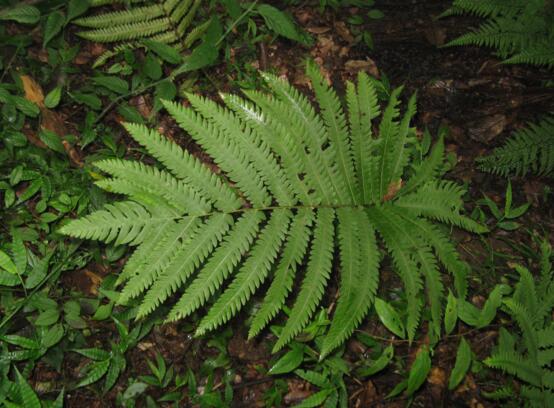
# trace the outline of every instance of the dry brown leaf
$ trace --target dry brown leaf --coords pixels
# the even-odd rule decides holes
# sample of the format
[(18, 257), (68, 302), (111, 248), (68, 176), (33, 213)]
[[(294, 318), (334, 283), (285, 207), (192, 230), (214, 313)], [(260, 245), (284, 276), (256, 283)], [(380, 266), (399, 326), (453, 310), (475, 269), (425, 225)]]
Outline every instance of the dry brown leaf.
[(21, 75), (20, 78), (22, 82), (24, 89), (26, 99), (36, 104), (40, 107), (44, 107), (44, 96), (43, 91), (40, 85), (31, 77), (27, 75)]
[(345, 22), (344, 21), (340, 21), (335, 23), (335, 29), (339, 35), (342, 39), (350, 44), (354, 42), (354, 38), (347, 27)]
[(91, 284), (88, 289), (88, 292), (93, 295), (97, 295), (98, 293), (98, 288), (101, 284), (103, 279), (100, 276), (93, 272), (89, 270), (84, 270), (84, 274), (88, 277)]
[(374, 77), (379, 78), (380, 74), (376, 64), (372, 59), (367, 58), (366, 60), (350, 60), (345, 63), (345, 70), (353, 74), (357, 73), (359, 71), (365, 71), (370, 75)]
[(306, 30), (307, 31), (314, 34), (322, 34), (328, 32), (332, 28), (328, 27), (307, 27)]
[[(55, 133), (60, 138), (65, 149), (72, 163), (80, 167), (84, 165), (80, 154), (70, 143), (62, 138), (68, 133), (64, 120), (58, 113), (45, 107), (44, 102), (44, 93), (41, 86), (31, 77), (27, 75), (21, 75), (20, 78), (23, 85), (26, 99), (36, 104), (39, 108), (41, 113), (40, 128)], [(40, 147), (46, 147), (35, 134), (30, 133), (26, 133), (29, 142)]]
[(397, 181), (394, 181), (390, 183), (387, 189), (387, 191), (383, 198), (383, 201), (388, 201), (394, 198), (403, 185), (403, 183), (402, 179), (398, 179)]
[(431, 384), (439, 386), (443, 388), (446, 386), (447, 378), (445, 370), (439, 367), (433, 367), (430, 372), (429, 377), (428, 375), (427, 381)]

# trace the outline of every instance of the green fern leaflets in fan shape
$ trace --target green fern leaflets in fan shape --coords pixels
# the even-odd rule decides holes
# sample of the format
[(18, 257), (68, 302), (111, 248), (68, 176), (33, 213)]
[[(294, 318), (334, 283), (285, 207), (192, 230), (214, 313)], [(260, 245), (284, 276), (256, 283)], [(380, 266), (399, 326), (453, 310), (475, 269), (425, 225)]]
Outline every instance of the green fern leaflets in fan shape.
[(477, 28), (449, 42), (446, 46), (474, 45), (491, 47), (495, 49), (499, 57), (509, 64), (527, 64), (543, 66), (554, 69), (554, 2), (547, 0), (454, 0), (451, 8), (441, 15), (442, 17), (463, 14), (472, 14), (486, 19), (486, 21)]
[[(76, 19), (73, 23), (90, 29), (78, 33), (79, 36), (88, 40), (101, 43), (112, 42), (119, 43), (113, 51), (107, 51), (98, 58), (94, 65), (98, 66), (117, 53), (125, 49), (132, 49), (141, 44), (141, 40), (146, 39), (170, 45), (179, 51), (189, 48), (195, 41), (199, 39), (208, 27), (210, 20), (197, 26), (194, 30), (188, 31), (203, 0), (162, 0), (150, 5), (140, 5), (145, 1), (137, 0), (132, 0), (128, 10), (110, 12)], [(92, 0), (91, 7), (125, 2), (120, 0)]]
[(325, 82), (317, 66), (310, 62), (307, 69), (319, 106), (320, 114), (308, 99), (286, 81), (270, 74), (262, 74), (272, 93), (244, 90), (247, 100), (235, 95), (221, 95), (227, 108), (197, 95), (188, 95), (191, 108), (167, 101), (163, 106), (216, 163), (217, 171), (154, 131), (137, 124), (124, 125), (134, 139), (166, 168), (162, 170), (136, 161), (108, 159), (95, 164), (111, 176), (96, 183), (103, 189), (129, 197), (61, 228), (64, 235), (137, 246), (118, 279), (123, 285), (119, 300), (122, 304), (140, 296), (138, 319), (148, 315), (178, 292), (180, 297), (167, 316), (167, 322), (184, 318), (214, 299), (195, 332), (200, 335), (229, 321), (265, 282), (270, 281), (265, 297), (250, 326), (250, 338), (259, 333), (282, 309), (296, 281), (300, 286), (289, 317), (274, 350), (278, 350), (302, 331), (321, 302), (337, 263), (340, 295), (321, 354), (326, 355), (349, 337), (370, 310), (379, 286), (380, 241), (405, 287), (407, 303), (407, 334), (413, 340), (421, 317), (424, 281), (432, 313), (432, 326), (440, 333), (442, 286), (439, 262), (453, 275), (458, 294), (464, 298), (467, 265), (459, 260), (456, 250), (446, 233), (434, 221), (478, 232), (484, 231), (480, 225), (461, 214), (463, 189), (453, 182), (437, 180), (444, 166), (444, 143), (440, 139), (429, 155), (415, 166), (409, 166), (413, 144), (417, 142), (411, 120), (416, 110), (415, 96), (410, 99), (405, 115), (399, 115), (399, 89), (393, 91), (375, 134), (374, 121), (380, 114), (376, 91), (369, 77), (360, 72), (357, 84), (346, 83), (347, 115), (333, 89)]

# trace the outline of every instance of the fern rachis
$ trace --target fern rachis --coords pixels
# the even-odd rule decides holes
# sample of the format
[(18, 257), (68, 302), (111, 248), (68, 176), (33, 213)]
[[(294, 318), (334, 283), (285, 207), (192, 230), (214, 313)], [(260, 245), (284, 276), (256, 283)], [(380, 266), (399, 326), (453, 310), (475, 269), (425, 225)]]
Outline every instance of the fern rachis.
[[(379, 285), (380, 244), (389, 253), (408, 293), (408, 335), (413, 340), (420, 318), (424, 280), (432, 284), (428, 292), (435, 327), (440, 327), (443, 284), (435, 282), (440, 264), (453, 274), (460, 297), (465, 295), (465, 266), (446, 235), (438, 232), (430, 219), (480, 232), (485, 230), (461, 214), (461, 191), (455, 184), (437, 182), (444, 156), (441, 140), (428, 159), (410, 170), (408, 163), (414, 138), (409, 123), (415, 111), (415, 99), (411, 99), (407, 114), (400, 115), (396, 96), (389, 104), (379, 126), (384, 135), (371, 135), (370, 129), (380, 110), (373, 84), (365, 74), (358, 75), (358, 84), (347, 83), (347, 102), (350, 112), (345, 112), (335, 91), (325, 82), (317, 66), (309, 63), (308, 70), (322, 114), (300, 92), (286, 82), (268, 73), (263, 76), (272, 93), (244, 92), (250, 101), (231, 95), (221, 95), (228, 108), (190, 94), (191, 108), (170, 102), (163, 103), (170, 114), (213, 159), (222, 172), (217, 175), (195, 157), (141, 125), (125, 124), (130, 134), (164, 165), (167, 171), (117, 160), (101, 163), (100, 168), (111, 176), (97, 183), (102, 187), (128, 196), (128, 204), (115, 204), (63, 227), (62, 233), (77, 237), (137, 245), (118, 281), (124, 284), (119, 302), (140, 299), (139, 317), (146, 316), (176, 292), (185, 291), (169, 313), (168, 320), (183, 318), (203, 306), (219, 289), (223, 289), (198, 326), (198, 335), (220, 326), (236, 315), (265, 281), (272, 281), (252, 324), (249, 336), (257, 335), (282, 309), (296, 281), (301, 280), (299, 293), (293, 303), (292, 312), (276, 346), (276, 351), (303, 330), (320, 304), (333, 270), (335, 253), (340, 261), (339, 299), (323, 349), (324, 356), (345, 341), (368, 313)], [(385, 197), (389, 186), (407, 178), (407, 183), (393, 197)], [(131, 224), (132, 214), (141, 212), (141, 217)], [(419, 204), (409, 207), (410, 199)]]

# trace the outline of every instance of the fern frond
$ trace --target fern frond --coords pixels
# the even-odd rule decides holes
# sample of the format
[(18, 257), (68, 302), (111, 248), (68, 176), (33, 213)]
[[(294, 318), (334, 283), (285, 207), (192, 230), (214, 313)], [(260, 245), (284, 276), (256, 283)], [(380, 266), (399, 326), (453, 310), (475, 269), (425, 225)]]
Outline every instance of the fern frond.
[[(143, 6), (135, 6), (139, 1), (128, 2), (129, 10), (115, 11), (97, 15), (78, 18), (72, 23), (90, 29), (76, 33), (81, 37), (88, 40), (98, 42), (113, 42), (117, 43), (114, 49), (105, 52), (95, 61), (94, 66), (101, 65), (114, 55), (124, 49), (134, 49), (141, 45), (141, 39), (147, 39), (172, 45), (178, 51), (188, 48), (198, 39), (203, 30), (197, 30), (195, 36), (188, 36), (187, 31), (196, 15), (203, 0), (162, 0), (156, 4)], [(121, 0), (95, 0), (89, 4), (94, 7), (104, 4), (115, 3), (122, 3)], [(201, 27), (207, 28), (206, 22)]]
[(524, 358), (517, 353), (513, 352), (514, 353), (497, 353), (484, 360), (485, 364), (491, 367), (503, 370), (515, 376), (528, 383), (541, 388), (542, 382), (542, 370), (529, 360)]
[[(431, 219), (473, 230), (481, 228), (461, 215), (463, 190), (451, 182), (436, 181), (443, 168), (443, 141), (432, 150), (431, 157), (415, 169), (408, 166), (417, 142), (409, 123), (415, 111), (415, 98), (410, 99), (406, 113), (400, 118), (399, 90), (395, 91), (376, 133), (373, 122), (380, 110), (372, 80), (360, 73), (357, 84), (347, 84), (347, 113), (334, 90), (328, 86), (315, 66), (308, 67), (321, 113), (289, 83), (270, 74), (264, 75), (271, 92), (245, 91), (247, 99), (231, 95), (221, 95), (228, 109), (199, 96), (188, 95), (190, 107), (171, 102), (162, 102), (166, 109), (215, 164), (207, 165), (158, 133), (139, 125), (125, 124), (131, 136), (159, 161), (159, 166), (117, 159), (102, 160), (97, 167), (112, 176), (96, 182), (101, 187), (128, 199), (66, 225), (61, 231), (74, 236), (138, 245), (116, 282), (123, 285), (118, 301), (122, 304), (139, 297), (138, 319), (150, 314), (175, 294), (180, 297), (166, 317), (170, 322), (191, 315), (214, 297), (212, 305), (196, 330), (199, 335), (220, 326), (236, 315), (267, 279), (269, 288), (252, 322), (249, 337), (259, 334), (284, 307), (299, 275), (300, 290), (291, 303), (291, 313), (274, 348), (279, 350), (304, 329), (321, 302), (333, 269), (335, 253), (340, 276), (338, 301), (327, 336), (322, 343), (322, 358), (341, 345), (361, 323), (370, 308), (379, 285), (379, 265), (381, 254), (390, 256), (406, 290), (408, 339), (413, 340), (421, 317), (424, 281), (431, 309), (433, 330), (439, 332), (443, 286), (440, 281), (439, 260), (453, 276), (459, 297), (465, 297), (467, 265), (460, 261), (451, 240)], [(167, 0), (164, 10), (179, 18), (183, 5), (176, 0)], [(406, 190), (391, 194), (390, 183), (398, 184), (399, 178), (406, 178)]]
[(197, 143), (201, 145), (221, 169), (225, 171), (256, 207), (263, 207), (270, 204), (270, 196), (260, 176), (253, 167), (246, 157), (246, 153), (240, 150), (235, 140), (219, 130), (201, 116), (195, 113), (192, 109), (184, 107), (173, 102), (166, 102), (162, 102), (168, 111), (177, 121), (183, 129), (187, 130)]
[(194, 235), (200, 223), (200, 219), (193, 217), (187, 217), (177, 223), (173, 224), (164, 231), (165, 233), (159, 240), (154, 243), (151, 253), (143, 256), (142, 247), (137, 250), (138, 258), (134, 265), (134, 268), (129, 270), (126, 274), (127, 282), (120, 295), (118, 302), (123, 305), (131, 298), (137, 297), (153, 283), (161, 271), (165, 270), (181, 247), (183, 242), (190, 242), (190, 237)]
[(525, 2), (521, 0), (512, 0), (508, 2), (504, 0), (454, 0), (453, 6), (456, 10), (456, 13), (464, 13), (473, 14), (480, 17), (486, 17), (491, 16), (493, 17), (499, 14), (510, 15), (514, 15), (520, 12), (525, 7)]
[(206, 317), (201, 322), (195, 334), (200, 335), (221, 325), (226, 322), (240, 310), (265, 279), (270, 270), (280, 248), (288, 227), (291, 216), (290, 210), (274, 211), (266, 227), (262, 232), (260, 238), (252, 249), (251, 253), (234, 279), (218, 300), (210, 309)]
[(346, 187), (339, 183), (338, 171), (336, 165), (333, 161), (334, 157), (329, 154), (334, 152), (327, 150), (323, 151), (323, 146), (329, 142), (328, 136), (322, 121), (316, 114), (315, 110), (306, 97), (301, 94), (293, 87), (286, 82), (270, 74), (265, 73), (263, 77), (279, 99), (289, 106), (285, 112), (289, 113), (288, 117), (283, 117), (283, 122), (290, 126), (291, 122), (298, 130), (296, 137), (302, 137), (308, 149), (308, 156), (312, 158), (316, 167), (316, 172), (319, 172), (321, 178), (323, 179), (322, 184), (326, 188), (326, 192), (323, 192), (327, 204), (336, 203), (338, 198), (342, 198), (347, 196)]
[(433, 218), (449, 224), (458, 226), (472, 232), (480, 233), (487, 232), (486, 228), (469, 218), (464, 216), (459, 213), (462, 203), (461, 197), (464, 191), (454, 183), (448, 181), (444, 181), (439, 183), (428, 183), (418, 190), (418, 192), (402, 196), (396, 200), (395, 205), (400, 208), (410, 211), (413, 215)]
[(164, 8), (156, 3), (155, 5), (133, 8), (129, 10), (112, 12), (97, 16), (92, 16), (80, 18), (73, 21), (74, 24), (85, 27), (89, 27), (97, 29), (120, 25), (131, 24), (137, 21), (146, 21), (154, 19), (164, 15)]
[(176, 177), (182, 180), (193, 187), (195, 191), (200, 192), (206, 195), (206, 199), (216, 204), (217, 208), (222, 211), (226, 212), (238, 209), (241, 203), (235, 192), (205, 165), (199, 160), (186, 151), (181, 148), (176, 144), (163, 137), (157, 131), (151, 131), (143, 125), (125, 123), (124, 125), (126, 129), (135, 140), (146, 148), (149, 153), (163, 164)]
[(554, 171), (554, 116), (546, 118), (537, 124), (531, 124), (527, 127), (514, 133), (506, 142), (503, 146), (495, 149), (491, 155), (477, 159), (480, 169), (491, 173), (500, 175), (505, 177), (511, 174), (519, 176), (523, 176), (531, 172), (538, 175), (550, 176)]
[(554, 68), (554, 48), (552, 45), (554, 38), (551, 38), (546, 41), (537, 42), (537, 43), (523, 49), (511, 57), (502, 62), (506, 64), (527, 64), (539, 66), (545, 66), (550, 69)]
[(234, 111), (245, 123), (265, 136), (267, 143), (272, 150), (280, 159), (282, 163), (283, 170), (286, 174), (287, 180), (299, 200), (304, 203), (317, 203), (317, 201), (309, 191), (309, 189), (300, 177), (305, 172), (301, 157), (303, 153), (300, 152), (301, 148), (300, 144), (295, 143), (291, 135), (281, 126), (272, 119), (272, 115), (268, 112), (264, 112), (256, 106), (235, 95), (222, 94), (222, 97), (228, 107)]
[(67, 235), (78, 238), (100, 240), (108, 243), (115, 241), (117, 245), (122, 244), (130, 243), (134, 241), (144, 229), (167, 220), (163, 218), (154, 218), (143, 206), (131, 201), (122, 201), (107, 205), (103, 210), (97, 211), (85, 217), (67, 224), (61, 228), (60, 232)]
[(79, 36), (87, 40), (97, 42), (110, 42), (128, 40), (133, 40), (152, 36), (170, 28), (170, 22), (168, 18), (162, 18), (164, 17), (152, 20), (130, 23), (114, 26), (110, 26), (103, 28), (78, 33)]
[[(300, 123), (296, 123), (291, 127), (287, 104), (276, 99), (268, 95), (263, 95), (257, 92), (245, 91), (245, 95), (260, 107), (264, 117), (271, 118), (270, 124), (275, 126), (275, 129), (286, 145), (293, 159), (292, 166), (297, 175), (307, 174), (306, 183), (313, 193), (308, 195), (314, 198), (310, 202), (321, 203), (329, 203), (333, 200), (330, 182), (323, 172), (324, 165), (321, 161), (320, 154), (309, 152), (308, 146), (306, 141), (308, 136), (305, 129)], [(282, 157), (289, 156), (286, 152)]]
[(193, 95), (188, 95), (188, 99), (195, 110), (204, 117), (208, 119), (214, 127), (218, 128), (221, 132), (227, 134), (237, 145), (239, 151), (244, 152), (245, 160), (251, 163), (257, 173), (261, 178), (271, 194), (281, 206), (290, 206), (294, 203), (292, 190), (282, 169), (268, 146), (263, 140), (260, 134), (247, 127), (244, 127), (241, 121), (230, 112), (222, 108), (213, 101)]
[(379, 279), (378, 269), (379, 263), (379, 254), (374, 231), (364, 211), (357, 209), (339, 209), (337, 212), (339, 223), (338, 235), (341, 265), (341, 280), (339, 288), (340, 295), (331, 325), (322, 345), (320, 358), (323, 358), (346, 340), (360, 323), (371, 307), (377, 290)]
[(208, 261), (202, 268), (196, 279), (192, 282), (180, 299), (172, 309), (167, 318), (168, 321), (173, 321), (187, 317), (189, 315), (204, 304), (210, 296), (212, 296), (237, 265), (241, 259), (249, 249), (254, 239), (258, 232), (259, 224), (264, 220), (264, 212), (254, 211), (246, 214), (237, 221), (230, 234), (224, 237), (223, 242)]
[(173, 293), (182, 286), (191, 275), (207, 257), (218, 244), (233, 223), (233, 218), (227, 214), (218, 214), (209, 218), (205, 223), (198, 227), (194, 234), (184, 242), (176, 252), (171, 261), (157, 276), (155, 281), (152, 286), (145, 295), (137, 314), (137, 318), (144, 317), (153, 311), (156, 307), (162, 303)]
[(311, 247), (310, 256), (302, 286), (299, 294), (292, 309), (291, 314), (274, 347), (273, 352), (278, 351), (303, 329), (308, 322), (320, 301), (323, 295), (325, 287), (330, 275), (332, 266), (332, 258), (334, 246), (334, 230), (333, 223), (335, 216), (334, 210), (327, 208), (320, 208), (317, 213), (314, 230), (314, 235)]
[(412, 192), (422, 185), (435, 178), (438, 174), (444, 162), (444, 138), (441, 136), (432, 149), (430, 155), (423, 160), (414, 170), (414, 174), (409, 179), (399, 192), (398, 195), (403, 195)]
[(287, 296), (291, 290), (297, 267), (302, 261), (307, 250), (310, 236), (310, 228), (314, 220), (314, 215), (312, 210), (306, 209), (301, 209), (292, 222), (288, 236), (288, 239), (284, 247), (282, 255), (274, 274), (273, 281), (269, 289), (259, 310), (252, 321), (248, 337), (252, 338), (257, 335), (280, 310), (284, 304)]
[(381, 144), (379, 147), (381, 153), (379, 158), (377, 180), (377, 195), (372, 198), (374, 202), (380, 201), (385, 195), (391, 180), (390, 167), (391, 150), (399, 131), (399, 125), (396, 120), (400, 113), (398, 107), (400, 103), (399, 96), (402, 91), (402, 87), (393, 90), (388, 105), (383, 114), (379, 128), (379, 132), (381, 137)]
[(493, 47), (505, 63), (526, 63), (536, 65), (545, 65), (551, 68), (554, 67), (554, 47), (552, 46), (554, 37), (554, 28), (548, 8), (548, 3), (541, 0), (535, 1), (513, 0), (509, 1), (497, 0), (455, 0), (452, 8), (441, 16), (470, 13), (487, 19), (480, 27), (450, 42), (445, 46), (462, 45), (473, 45)]
[(370, 221), (375, 227), (389, 249), (397, 272), (402, 280), (405, 287), (406, 294), (406, 298), (408, 305), (407, 329), (408, 337), (410, 341), (414, 339), (416, 330), (419, 322), (422, 306), (419, 296), (422, 287), (422, 283), (420, 271), (413, 259), (412, 255), (413, 251), (418, 249), (422, 244), (415, 230), (409, 228), (409, 226), (404, 224), (390, 212), (390, 205), (368, 208), (367, 212)]
[(206, 214), (210, 209), (209, 204), (202, 198), (198, 192), (194, 190), (189, 186), (171, 176), (170, 174), (139, 162), (115, 159), (107, 159), (94, 163), (98, 168), (106, 172), (132, 186), (137, 186), (153, 194), (164, 197), (170, 205), (181, 211), (188, 211), (194, 214)]
[(338, 182), (347, 187), (340, 193), (349, 195), (351, 203), (360, 203), (356, 187), (356, 180), (353, 165), (353, 158), (348, 137), (346, 118), (340, 101), (335, 91), (326, 82), (320, 72), (320, 68), (311, 61), (307, 65), (307, 74), (310, 79), (318, 102), (320, 107), (321, 113), (329, 138), (329, 147), (327, 148), (335, 157), (338, 169), (337, 174), (339, 178)]
[(373, 171), (376, 161), (371, 159), (371, 151), (375, 144), (372, 135), (372, 120), (380, 114), (376, 89), (365, 73), (361, 72), (358, 75), (358, 86), (347, 81), (347, 90), (346, 97), (348, 108), (352, 150), (354, 165), (358, 182), (359, 197), (362, 202), (369, 202), (375, 194)]

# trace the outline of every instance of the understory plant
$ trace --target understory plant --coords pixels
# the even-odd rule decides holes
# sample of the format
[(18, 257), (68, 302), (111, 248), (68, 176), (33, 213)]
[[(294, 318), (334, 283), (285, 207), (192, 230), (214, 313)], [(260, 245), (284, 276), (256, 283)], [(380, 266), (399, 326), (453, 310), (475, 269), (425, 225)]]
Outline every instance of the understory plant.
[(179, 292), (180, 296), (165, 319), (173, 321), (189, 316), (212, 299), (212, 303), (195, 332), (198, 336), (221, 325), (236, 315), (265, 281), (271, 283), (251, 323), (249, 337), (255, 336), (280, 312), (298, 280), (299, 288), (291, 312), (273, 351), (279, 350), (304, 329), (323, 298), (336, 265), (340, 293), (329, 329), (320, 351), (324, 357), (348, 338), (370, 309), (379, 286), (379, 264), (386, 253), (405, 288), (407, 307), (405, 325), (408, 339), (414, 339), (424, 303), (422, 292), (426, 286), (433, 331), (440, 334), (443, 291), (440, 263), (452, 274), (457, 295), (465, 298), (467, 265), (460, 260), (447, 232), (437, 222), (480, 233), (486, 229), (462, 214), (464, 189), (452, 181), (439, 180), (445, 170), (444, 143), (440, 138), (429, 154), (424, 156), (410, 122), (416, 111), (416, 98), (412, 96), (403, 115), (399, 111), (401, 88), (394, 90), (382, 114), (373, 83), (365, 73), (359, 73), (357, 84), (346, 82), (346, 110), (315, 64), (308, 63), (307, 70), (319, 109), (288, 82), (268, 73), (261, 73), (271, 93), (248, 90), (245, 98), (222, 93), (226, 107), (196, 95), (188, 95), (189, 108), (175, 102), (164, 102), (166, 110), (213, 161), (203, 161), (156, 132), (136, 123), (124, 125), (132, 137), (162, 164), (163, 168), (131, 160), (107, 159), (95, 165), (110, 176), (96, 182), (99, 187), (128, 198), (66, 225), (60, 231), (70, 236), (136, 247), (117, 280), (123, 286), (118, 302), (123, 304), (140, 297), (137, 318), (147, 316)]
[[(114, 42), (118, 43), (113, 51), (107, 51), (100, 56), (95, 63), (95, 67), (100, 65), (113, 55), (125, 49), (134, 48), (146, 40), (169, 45), (178, 51), (190, 48), (194, 42), (200, 38), (210, 24), (209, 20), (189, 30), (197, 13), (198, 9), (202, 5), (202, 0), (163, 0), (151, 5), (141, 5), (142, 1), (131, 1), (127, 10), (116, 11), (78, 18), (72, 23), (89, 29), (76, 33), (81, 37), (91, 41), (103, 43)], [(94, 7), (108, 4), (127, 3), (119, 0), (92, 0), (89, 6)]]
[(474, 45), (491, 47), (495, 49), (498, 56), (503, 59), (505, 63), (521, 63), (554, 67), (554, 3), (548, 0), (511, 0), (507, 1), (489, 0), (454, 0), (451, 8), (445, 12), (442, 16), (465, 14), (471, 14), (487, 19), (484, 23), (476, 29), (448, 43), (447, 46)]
[(529, 124), (527, 127), (515, 132), (505, 143), (504, 145), (495, 149), (490, 155), (478, 159), (479, 168), (488, 172), (506, 177), (511, 175), (524, 176), (530, 173), (542, 176), (550, 176), (554, 171), (554, 116), (550, 116), (535, 124)]
[[(508, 314), (513, 318), (519, 330), (508, 331), (505, 327), (500, 329), (499, 343), (491, 356), (484, 361), (486, 365), (506, 372), (516, 377), (522, 384), (519, 393), (526, 406), (537, 407), (547, 407), (554, 406), (554, 372), (553, 368), (554, 354), (554, 323), (552, 317), (554, 306), (554, 279), (551, 258), (551, 246), (545, 239), (541, 246), (541, 268), (539, 277), (535, 279), (528, 269), (520, 265), (513, 265), (520, 278), (511, 297), (504, 299), (503, 305)], [(500, 395), (513, 395), (511, 388), (504, 388)]]

